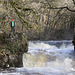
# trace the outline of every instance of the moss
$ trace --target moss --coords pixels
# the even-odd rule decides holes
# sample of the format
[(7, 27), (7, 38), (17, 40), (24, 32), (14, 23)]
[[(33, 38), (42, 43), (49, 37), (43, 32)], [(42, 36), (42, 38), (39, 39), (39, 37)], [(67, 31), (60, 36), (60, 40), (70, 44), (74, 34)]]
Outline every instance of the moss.
[(27, 35), (22, 35), (22, 39), (23, 38), (26, 43), (27, 41)]
[(4, 49), (0, 49), (0, 53), (6, 50)]

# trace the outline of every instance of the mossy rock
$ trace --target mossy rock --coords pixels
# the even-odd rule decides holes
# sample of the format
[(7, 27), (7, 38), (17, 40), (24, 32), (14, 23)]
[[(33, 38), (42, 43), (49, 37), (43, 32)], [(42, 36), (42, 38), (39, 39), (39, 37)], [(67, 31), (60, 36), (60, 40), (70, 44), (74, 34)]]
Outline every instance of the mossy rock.
[(9, 32), (11, 33), (4, 33), (0, 34), (0, 45), (1, 45), (4, 47), (0, 47), (0, 66), (1, 68), (14, 67), (22, 67), (23, 66), (22, 61), (22, 57), (23, 53), (28, 52), (28, 48), (27, 35), (26, 37), (25, 33), (15, 33)]
[(4, 45), (6, 46), (4, 47), (12, 53), (22, 53), (23, 55), (23, 53), (28, 51), (28, 47), (27, 36), (25, 34), (21, 33), (14, 33), (10, 32), (12, 33), (5, 33), (0, 35), (0, 40), (1, 38), (0, 42)]
[(0, 67), (3, 68), (16, 67), (22, 67), (23, 66), (22, 61), (22, 55), (15, 54), (11, 54), (11, 52), (3, 49), (3, 50), (0, 51)]

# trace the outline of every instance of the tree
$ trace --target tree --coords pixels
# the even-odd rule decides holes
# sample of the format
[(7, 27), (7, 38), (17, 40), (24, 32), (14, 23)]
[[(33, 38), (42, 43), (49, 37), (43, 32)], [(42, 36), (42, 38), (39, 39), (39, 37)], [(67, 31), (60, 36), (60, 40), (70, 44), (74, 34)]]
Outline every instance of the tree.
[[(31, 28), (31, 26), (28, 20), (27, 22), (24, 17), (27, 16), (23, 13), (28, 11), (30, 13), (26, 15), (28, 15), (32, 12), (33, 13), (35, 13), (33, 9), (29, 8), (27, 8), (23, 6), (25, 4), (21, 1), (23, 0), (2, 0), (1, 3), (3, 4), (4, 10), (6, 7), (7, 11), (7, 12), (11, 11), (7, 9), (9, 9), (9, 7), (13, 9), (12, 10), (11, 14), (13, 14), (14, 11), (18, 17), (19, 20), (22, 24), (22, 29), (23, 31), (23, 27), (24, 25), (26, 29), (29, 28)], [(9, 13), (7, 13), (8, 14), (9, 16)]]
[[(57, 0), (59, 1), (55, 0), (51, 1), (53, 0), (45, 0), (48, 5), (47, 8), (48, 9), (51, 11), (54, 11), (55, 13), (53, 19), (54, 20), (50, 20), (49, 19), (48, 24), (50, 26), (46, 27), (46, 31), (50, 34), (49, 35), (52, 33), (51, 37), (52, 36), (56, 36), (56, 33), (55, 35), (53, 30), (55, 29), (59, 29), (57, 30), (63, 29), (63, 33), (64, 31), (67, 32), (69, 33), (67, 34), (66, 35), (67, 35), (71, 33), (72, 33), (73, 36), (73, 32), (75, 28), (74, 29), (75, 25), (75, 18), (74, 20), (75, 16), (75, 13), (74, 15), (75, 9), (75, 1), (73, 0), (68, 0), (70, 1), (64, 0), (65, 1)], [(59, 35), (59, 30), (58, 33)], [(50, 21), (50, 22), (49, 23), (49, 21)], [(56, 31), (55, 30), (55, 32), (56, 32)], [(62, 34), (62, 33), (61, 32), (61, 34)], [(60, 38), (60, 35), (59, 36)], [(66, 37), (67, 36), (65, 36), (65, 37)]]

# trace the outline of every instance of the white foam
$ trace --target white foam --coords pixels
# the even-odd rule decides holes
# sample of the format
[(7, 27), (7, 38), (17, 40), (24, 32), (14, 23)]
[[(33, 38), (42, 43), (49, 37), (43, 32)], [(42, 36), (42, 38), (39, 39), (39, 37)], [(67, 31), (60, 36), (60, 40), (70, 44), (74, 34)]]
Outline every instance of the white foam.
[(29, 48), (33, 48), (44, 49), (57, 49), (57, 47), (53, 45), (52, 46), (48, 44), (42, 43), (44, 42), (39, 43), (35, 43), (29, 42)]
[[(35, 53), (33, 52), (43, 51), (47, 53), (54, 52), (56, 53), (56, 51), (58, 52), (62, 52), (66, 53), (64, 52), (68, 53), (74, 50), (72, 49), (74, 48), (71, 42), (71, 41), (57, 41), (59, 42), (55, 41), (54, 42), (52, 41), (50, 42), (49, 40), (49, 43), (54, 43), (58, 44), (60, 42), (61, 43), (60, 47), (58, 47), (54, 44), (49, 44), (45, 42), (34, 42), (36, 43), (32, 42), (29, 42), (29, 45), (28, 49), (29, 47), (29, 52)], [(70, 44), (66, 45), (65, 43), (67, 42), (68, 44), (70, 42)]]
[(0, 75), (21, 75), (23, 74), (17, 73), (0, 73)]
[[(34, 62), (30, 60), (34, 60), (36, 57), (35, 56), (33, 57), (31, 56), (36, 55), (38, 57), (39, 57), (38, 54), (40, 54), (40, 53), (44, 55), (45, 56), (47, 60), (45, 61), (43, 61), (44, 65), (40, 66), (36, 66), (38, 64), (36, 63), (35, 62), (36, 65), (33, 66), (35, 67), (26, 67), (26, 66), (24, 63), (25, 67), (26, 68), (27, 68), (31, 74), (32, 71), (32, 73), (36, 72), (34, 73), (40, 73), (44, 75), (70, 75), (74, 73), (75, 74), (73, 71), (75, 71), (75, 69), (73, 67), (72, 63), (74, 62), (72, 58), (69, 58), (72, 56), (70, 54), (73, 50), (73, 46), (70, 40), (70, 44), (69, 41), (68, 42), (66, 41), (58, 41), (63, 44), (60, 45), (60, 47), (58, 47), (55, 45), (53, 45), (59, 43), (57, 41), (54, 43), (52, 40), (51, 42), (55, 44), (47, 44), (49, 43), (43, 42), (29, 42), (29, 53), (32, 55), (27, 59), (25, 60), (28, 60), (29, 59), (31, 64), (32, 63)], [(38, 61), (40, 62), (40, 57)], [(66, 42), (69, 43), (69, 44), (66, 44)], [(42, 62), (40, 63), (42, 64)], [(50, 40), (49, 42), (50, 43)], [(30, 59), (31, 58), (33, 59)]]

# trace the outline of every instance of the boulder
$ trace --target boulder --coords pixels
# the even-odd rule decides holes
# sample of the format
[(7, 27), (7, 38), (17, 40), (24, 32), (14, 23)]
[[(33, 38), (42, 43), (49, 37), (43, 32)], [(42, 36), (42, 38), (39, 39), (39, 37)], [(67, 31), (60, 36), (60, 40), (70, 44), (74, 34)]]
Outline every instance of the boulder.
[(0, 36), (0, 66), (1, 68), (14, 67), (22, 67), (23, 63), (22, 65), (22, 57), (23, 53), (28, 52), (28, 48), (27, 35), (26, 37), (25, 33), (19, 33), (7, 32), (3, 32), (5, 33), (1, 33)]

